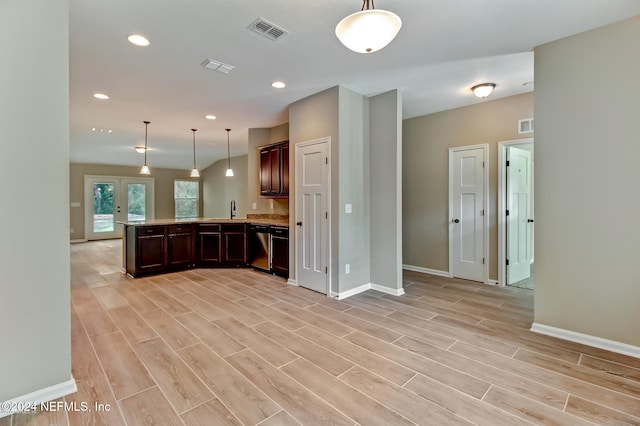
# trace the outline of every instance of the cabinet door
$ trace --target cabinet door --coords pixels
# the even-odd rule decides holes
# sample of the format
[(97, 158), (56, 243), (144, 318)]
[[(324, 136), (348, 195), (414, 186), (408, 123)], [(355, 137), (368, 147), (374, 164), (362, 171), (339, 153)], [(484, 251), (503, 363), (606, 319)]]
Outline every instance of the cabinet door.
[(165, 268), (165, 240), (164, 235), (145, 235), (143, 236), (138, 236), (136, 242), (136, 272), (148, 272), (161, 270)]
[(269, 152), (270, 182), (270, 195), (279, 195), (281, 192), (281, 146), (276, 146), (271, 148)]
[(282, 161), (281, 184), (281, 195), (289, 195), (289, 145), (290, 144), (286, 143), (282, 145), (281, 159)]
[(271, 188), (271, 161), (270, 150), (268, 148), (260, 150), (260, 195), (269, 195)]
[(272, 235), (271, 238), (271, 248), (272, 252), (271, 267), (272, 272), (276, 273), (283, 276), (288, 277), (289, 251), (288, 237), (283, 237)]
[(227, 224), (223, 226), (224, 252), (224, 263), (228, 266), (246, 266), (248, 262), (248, 247), (247, 228), (245, 224)]
[(203, 232), (199, 232), (198, 237), (199, 238), (198, 245), (198, 264), (205, 266), (218, 266), (222, 261), (222, 236), (221, 232), (210, 232), (207, 231)]
[(191, 233), (182, 233), (180, 234), (171, 234), (168, 236), (167, 257), (169, 267), (190, 267), (193, 263), (193, 239)]

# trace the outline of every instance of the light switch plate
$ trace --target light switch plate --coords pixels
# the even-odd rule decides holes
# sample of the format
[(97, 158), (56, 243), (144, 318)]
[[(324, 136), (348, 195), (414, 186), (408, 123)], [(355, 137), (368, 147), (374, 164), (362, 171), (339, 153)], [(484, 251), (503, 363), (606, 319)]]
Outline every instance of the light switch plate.
[(352, 212), (352, 204), (345, 204), (345, 213), (347, 214), (351, 214)]

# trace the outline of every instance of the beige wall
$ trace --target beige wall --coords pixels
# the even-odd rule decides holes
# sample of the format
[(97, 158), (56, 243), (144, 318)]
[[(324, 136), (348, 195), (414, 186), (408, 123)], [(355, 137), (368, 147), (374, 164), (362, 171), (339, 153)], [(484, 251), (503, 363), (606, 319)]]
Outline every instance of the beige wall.
[[(131, 166), (121, 166), (94, 164), (83, 164), (73, 163), (69, 165), (70, 173), (70, 202), (80, 202), (80, 207), (71, 207), (70, 220), (70, 226), (74, 231), (71, 235), (71, 240), (80, 240), (85, 238), (85, 214), (84, 175), (131, 177), (142, 177), (139, 173), (140, 168)], [(151, 165), (151, 173), (149, 177), (154, 179), (155, 199), (155, 219), (173, 218), (175, 214), (174, 195), (174, 183), (175, 179), (189, 180), (190, 170), (155, 168)], [(200, 189), (200, 197), (202, 201), (202, 183)], [(200, 216), (203, 210), (200, 202)]]
[[(274, 214), (285, 215), (289, 214), (289, 199), (277, 199), (260, 196), (259, 167), (260, 169), (259, 147), (265, 145), (281, 142), (289, 140), (289, 124), (287, 123), (271, 128), (259, 128), (249, 129), (248, 146), (247, 173), (248, 180), (247, 185), (247, 213), (256, 214)], [(254, 202), (256, 205), (256, 209), (251, 208)], [(294, 179), (290, 174), (290, 181)]]
[(640, 153), (638, 122), (640, 115), (640, 56), (637, 49), (640, 36), (640, 17), (631, 19), (535, 48), (536, 102), (535, 108), (536, 142), (536, 209), (536, 276), (535, 323), (582, 333), (640, 347), (640, 283), (638, 269), (638, 255), (640, 251), (640, 200), (638, 188), (640, 181), (640, 168), (637, 163)]
[[(2, 328), (0, 348), (0, 402), (59, 385), (49, 396), (56, 397), (73, 390), (71, 371), (69, 212), (69, 68), (68, 0), (21, 0), (0, 2), (0, 51), (3, 55), (0, 70), (0, 178), (4, 184), (0, 217), (4, 227), (0, 241), (0, 321)], [(8, 424), (5, 417), (0, 423)]]
[(529, 93), (480, 103), (470, 106), (409, 119), (403, 121), (403, 170), (402, 174), (403, 188), (403, 263), (407, 265), (448, 272), (449, 256), (448, 239), (448, 148), (453, 147), (488, 143), (489, 147), (489, 219), (490, 227), (489, 278), (497, 281), (497, 150), (498, 142), (533, 136), (518, 134), (518, 120), (533, 117), (534, 101), (533, 94)]
[(226, 218), (230, 216), (230, 206), (231, 200), (236, 200), (236, 218), (245, 218), (247, 213), (248, 190), (247, 185), (247, 163), (248, 155), (231, 158), (231, 166), (234, 173), (234, 177), (227, 177), (225, 174), (228, 164), (227, 159), (219, 160), (201, 172), (202, 186), (202, 192), (203, 216), (210, 218)]

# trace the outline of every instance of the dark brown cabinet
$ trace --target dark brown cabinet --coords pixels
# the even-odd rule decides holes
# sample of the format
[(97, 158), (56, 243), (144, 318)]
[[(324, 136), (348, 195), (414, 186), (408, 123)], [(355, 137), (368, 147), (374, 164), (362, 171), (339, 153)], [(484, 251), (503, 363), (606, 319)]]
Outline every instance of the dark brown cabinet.
[(222, 239), (221, 224), (200, 224), (198, 227), (197, 242), (197, 253), (198, 251), (197, 262), (197, 266), (219, 267), (222, 263)]
[(287, 227), (283, 227), (271, 226), (270, 230), (271, 238), (271, 272), (288, 278), (289, 262), (289, 252), (288, 229)]
[(247, 224), (223, 224), (222, 227), (223, 231), (224, 251), (223, 257), (225, 266), (238, 267), (246, 267), (248, 263), (248, 245)]
[(166, 269), (166, 261), (165, 252), (166, 248), (165, 241), (165, 231), (164, 226), (146, 226), (144, 227), (128, 227), (127, 232), (127, 250), (126, 267), (127, 273), (132, 275), (156, 272)]
[(236, 267), (247, 266), (247, 224), (200, 224), (198, 228), (197, 243), (198, 258), (197, 261), (198, 266), (211, 267)]
[(171, 225), (167, 226), (168, 239), (167, 240), (167, 266), (170, 268), (184, 268), (193, 267), (195, 263), (194, 254), (194, 226), (190, 224), (186, 224), (184, 225)]
[(260, 148), (260, 195), (271, 197), (284, 197), (288, 196), (289, 188), (289, 146), (288, 142), (284, 142), (273, 145), (267, 146)]

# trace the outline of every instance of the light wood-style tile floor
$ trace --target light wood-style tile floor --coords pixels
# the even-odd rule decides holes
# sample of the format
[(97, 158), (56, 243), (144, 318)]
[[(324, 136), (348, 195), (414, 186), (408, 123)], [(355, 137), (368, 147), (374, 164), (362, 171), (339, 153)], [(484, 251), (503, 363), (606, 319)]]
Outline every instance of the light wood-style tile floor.
[(247, 269), (200, 269), (134, 280), (120, 274), (121, 242), (116, 240), (72, 245), (71, 284), (72, 302), (72, 368), (79, 390), (63, 402), (110, 404), (111, 411), (71, 411), (18, 414), (0, 420), (0, 426), (35, 424), (176, 425), (444, 425), (591, 424), (640, 425), (640, 359), (634, 358), (531, 333), (533, 294), (530, 290), (498, 288), (411, 272), (405, 272), (405, 296), (393, 297), (372, 290), (340, 302), (305, 289), (287, 286), (285, 280)]

